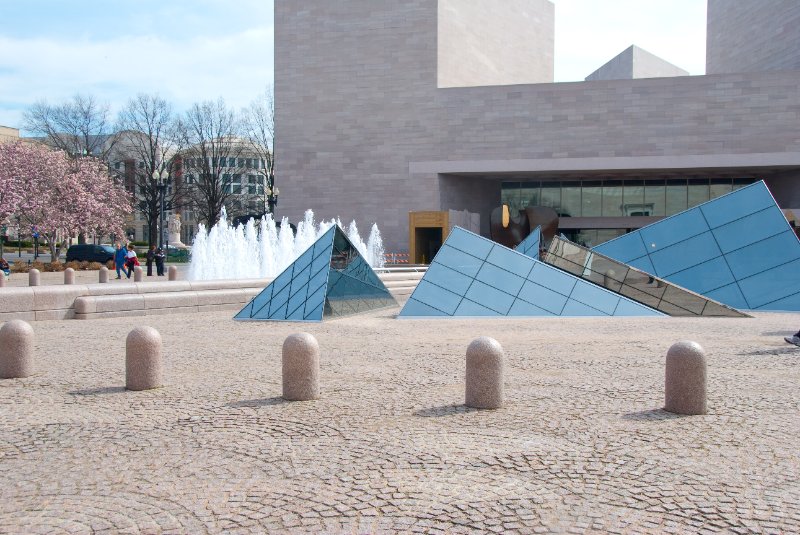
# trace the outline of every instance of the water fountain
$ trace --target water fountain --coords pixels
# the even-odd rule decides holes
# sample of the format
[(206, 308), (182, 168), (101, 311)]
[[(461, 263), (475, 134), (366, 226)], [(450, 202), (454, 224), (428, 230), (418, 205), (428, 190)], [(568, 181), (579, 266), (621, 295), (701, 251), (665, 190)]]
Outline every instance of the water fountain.
[[(189, 280), (259, 278), (275, 277), (287, 267), (319, 237), (335, 223), (344, 229), (339, 219), (315, 223), (313, 211), (307, 210), (303, 221), (298, 223), (296, 233), (293, 233), (287, 218), (283, 218), (279, 228), (270, 214), (262, 218), (257, 228), (252, 218), (246, 225), (232, 226), (227, 219), (227, 213), (223, 207), (219, 222), (208, 231), (201, 223), (192, 247), (192, 257), (189, 269)], [(384, 250), (377, 224), (373, 224), (367, 242), (363, 241), (353, 220), (346, 230), (347, 237), (374, 269), (384, 267)]]

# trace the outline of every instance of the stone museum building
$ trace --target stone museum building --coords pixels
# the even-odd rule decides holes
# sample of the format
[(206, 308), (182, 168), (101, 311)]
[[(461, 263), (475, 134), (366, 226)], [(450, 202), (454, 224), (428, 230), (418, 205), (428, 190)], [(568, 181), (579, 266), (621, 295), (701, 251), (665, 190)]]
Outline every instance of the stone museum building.
[(310, 207), (319, 218), (355, 218), (361, 227), (378, 222), (388, 251), (409, 250), (409, 212), (467, 211), (480, 217), (480, 234), (488, 236), (490, 212), (505, 202), (515, 211), (529, 205), (552, 206), (560, 215), (560, 231), (582, 245), (593, 246), (762, 179), (782, 209), (800, 208), (800, 3), (795, 0), (708, 0), (706, 76), (692, 76), (634, 44), (581, 82), (553, 83), (554, 5), (547, 0), (307, 0), (301, 3), (275, 0), (275, 76), (276, 128), (282, 196), (281, 214), (296, 220)]

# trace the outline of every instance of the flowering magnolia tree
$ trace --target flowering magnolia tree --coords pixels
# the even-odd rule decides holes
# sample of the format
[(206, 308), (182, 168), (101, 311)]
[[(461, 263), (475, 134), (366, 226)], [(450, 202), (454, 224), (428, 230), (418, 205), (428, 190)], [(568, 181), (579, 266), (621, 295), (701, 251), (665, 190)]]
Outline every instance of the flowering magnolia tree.
[[(16, 213), (23, 194), (23, 185), (21, 181), (12, 179), (10, 177), (20, 175), (20, 163), (25, 158), (21, 158), (20, 144), (14, 143), (15, 144), (0, 145), (0, 226), (8, 224), (11, 216)], [(0, 238), (0, 256), (2, 256), (2, 238)]]
[(102, 163), (92, 158), (70, 159), (64, 152), (52, 150), (44, 146), (31, 144), (15, 143), (0, 146), (0, 190), (20, 192), (8, 197), (15, 199), (14, 203), (9, 202), (8, 212), (20, 216), (22, 223), (36, 229), (48, 241), (52, 261), (57, 261), (64, 240), (80, 232), (123, 235), (122, 227), (125, 216), (132, 211), (132, 199), (122, 186), (114, 182)]

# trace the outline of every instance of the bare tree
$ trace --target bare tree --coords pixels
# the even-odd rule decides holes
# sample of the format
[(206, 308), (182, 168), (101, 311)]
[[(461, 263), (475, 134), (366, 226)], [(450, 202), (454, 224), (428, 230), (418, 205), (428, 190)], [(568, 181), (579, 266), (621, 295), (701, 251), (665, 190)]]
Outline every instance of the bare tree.
[[(152, 245), (158, 241), (158, 226), (162, 205), (177, 208), (183, 204), (185, 189), (181, 171), (176, 163), (179, 146), (177, 140), (172, 105), (157, 95), (140, 94), (130, 100), (120, 112), (117, 121), (118, 142), (112, 155), (113, 165), (129, 190), (135, 193), (137, 201), (136, 206), (141, 213), (148, 227), (148, 242)], [(165, 169), (171, 174), (170, 188), (164, 188), (165, 196), (161, 199), (161, 189), (158, 182), (152, 178), (154, 172), (161, 172)]]
[(246, 108), (242, 111), (243, 135), (249, 140), (250, 144), (264, 166), (263, 171), (266, 183), (264, 188), (259, 190), (263, 199), (263, 206), (269, 206), (271, 212), (277, 202), (277, 189), (275, 185), (275, 154), (274, 150), (275, 136), (274, 119), (275, 115), (274, 104), (274, 96), (271, 89), (267, 89), (264, 93), (260, 95)]
[(228, 109), (223, 99), (213, 102), (209, 101), (193, 105), (179, 122), (177, 130), (183, 147), (182, 156), (187, 185), (187, 194), (198, 213), (198, 220), (212, 227), (218, 220), (221, 209), (226, 205), (234, 213), (242, 210), (242, 202), (246, 203), (251, 179), (254, 180), (260, 164), (253, 156), (253, 150), (249, 142), (241, 138), (241, 122), (233, 111)]
[(113, 150), (116, 141), (109, 118), (109, 105), (98, 103), (93, 96), (77, 94), (70, 100), (57, 105), (51, 105), (44, 101), (37, 102), (23, 114), (23, 127), (36, 135), (44, 137), (46, 142), (53, 147), (64, 151), (73, 157), (92, 156), (107, 162), (109, 153)]

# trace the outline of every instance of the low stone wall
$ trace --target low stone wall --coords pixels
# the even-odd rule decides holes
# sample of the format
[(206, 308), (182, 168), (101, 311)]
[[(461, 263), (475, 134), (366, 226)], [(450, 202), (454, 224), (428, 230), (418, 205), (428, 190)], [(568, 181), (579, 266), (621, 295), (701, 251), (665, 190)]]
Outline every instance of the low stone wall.
[[(186, 281), (71, 285), (60, 285), (0, 288), (0, 321), (19, 319), (27, 321), (69, 319), (86, 319), (123, 316), (137, 316), (219, 310), (236, 310), (240, 308), (267, 286), (273, 279), (243, 279), (237, 280)], [(380, 278), (395, 298), (402, 304), (413, 291), (425, 272), (408, 272), (379, 273)]]

